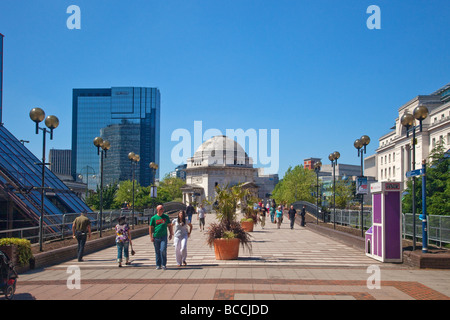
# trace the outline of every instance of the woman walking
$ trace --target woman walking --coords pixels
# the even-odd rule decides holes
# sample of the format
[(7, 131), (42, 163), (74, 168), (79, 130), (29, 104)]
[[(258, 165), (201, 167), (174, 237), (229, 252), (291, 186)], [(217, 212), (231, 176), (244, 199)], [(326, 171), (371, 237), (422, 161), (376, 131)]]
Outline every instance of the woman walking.
[(115, 228), (116, 234), (116, 244), (118, 253), (117, 258), (118, 266), (122, 268), (122, 256), (124, 256), (126, 260), (125, 264), (128, 265), (130, 264), (129, 259), (129, 248), (130, 244), (132, 245), (131, 241), (131, 237), (129, 225), (126, 222), (126, 218), (127, 217), (123, 216), (118, 219), (118, 223)]
[(173, 224), (175, 228), (174, 233), (174, 241), (176, 261), (179, 268), (182, 264), (187, 265), (186, 261), (187, 255), (187, 241), (192, 231), (192, 226), (191, 222), (187, 219), (185, 211), (179, 211), (177, 218), (173, 220)]
[(269, 211), (272, 224), (273, 223), (275, 223), (275, 211), (276, 211), (274, 206), (270, 207), (270, 211)]
[(279, 230), (282, 222), (283, 216), (283, 212), (281, 208), (281, 206), (279, 206), (276, 212), (277, 227)]
[(199, 220), (199, 223), (200, 231), (204, 231), (205, 225), (205, 219), (206, 211), (202, 204), (201, 203), (197, 211), (198, 213), (197, 220)]

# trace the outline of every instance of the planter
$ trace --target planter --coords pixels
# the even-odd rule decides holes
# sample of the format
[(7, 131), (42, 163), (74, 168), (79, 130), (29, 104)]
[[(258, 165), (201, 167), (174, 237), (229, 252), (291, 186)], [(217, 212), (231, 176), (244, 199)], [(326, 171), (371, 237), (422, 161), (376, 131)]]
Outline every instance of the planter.
[(247, 232), (253, 232), (254, 226), (254, 222), (252, 221), (242, 221), (241, 224), (242, 228)]
[(5, 246), (0, 246), (0, 251), (3, 251), (13, 263), (15, 266), (19, 266), (18, 253), (18, 249), (16, 245), (9, 245)]
[(239, 250), (240, 240), (236, 238), (234, 239), (225, 239), (221, 238), (223, 239), (215, 239), (214, 242), (214, 247), (216, 260), (233, 260), (237, 259), (239, 254)]

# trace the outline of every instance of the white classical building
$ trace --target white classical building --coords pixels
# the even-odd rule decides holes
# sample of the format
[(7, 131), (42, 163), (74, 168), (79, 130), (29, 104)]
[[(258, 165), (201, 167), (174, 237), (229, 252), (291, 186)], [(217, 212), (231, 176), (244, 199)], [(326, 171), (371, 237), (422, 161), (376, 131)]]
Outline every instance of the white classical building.
[(278, 181), (278, 175), (264, 175), (262, 168), (258, 169), (253, 167), (252, 159), (248, 156), (244, 149), (235, 141), (222, 135), (213, 137), (202, 144), (195, 153), (193, 157), (187, 160), (186, 175), (186, 185), (181, 188), (183, 193), (183, 203), (188, 204), (193, 202), (200, 203), (206, 199), (210, 201), (214, 199), (216, 186), (231, 186), (242, 183), (256, 195), (262, 199), (266, 198), (266, 194), (271, 193)]
[[(391, 131), (379, 138), (379, 146), (376, 151), (376, 155), (371, 156), (366, 158), (365, 163), (366, 172), (376, 173), (375, 177), (379, 181), (400, 181), (406, 184), (406, 172), (411, 171), (413, 167), (412, 162), (413, 157), (412, 152), (412, 132), (407, 138), (406, 129), (401, 123), (401, 117), (406, 113), (413, 114), (414, 109), (418, 106), (423, 105), (427, 107), (429, 112), (428, 116), (423, 122), (422, 132), (416, 129), (415, 162), (415, 169), (420, 169), (422, 166), (422, 160), (427, 159), (431, 151), (439, 140), (443, 141), (446, 149), (450, 149), (450, 83), (429, 95), (420, 95), (411, 100), (399, 108), (399, 114)], [(415, 125), (419, 125), (418, 120)]]

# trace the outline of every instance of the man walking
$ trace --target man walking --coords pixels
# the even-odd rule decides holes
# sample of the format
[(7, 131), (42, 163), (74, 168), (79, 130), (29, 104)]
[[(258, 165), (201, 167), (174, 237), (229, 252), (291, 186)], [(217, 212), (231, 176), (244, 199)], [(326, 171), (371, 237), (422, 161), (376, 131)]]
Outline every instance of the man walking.
[(88, 236), (90, 240), (91, 234), (91, 224), (90, 219), (86, 216), (84, 211), (80, 216), (75, 219), (72, 226), (73, 238), (78, 240), (77, 257), (79, 262), (83, 262), (84, 249)]
[(164, 209), (162, 205), (158, 205), (156, 209), (158, 213), (152, 217), (150, 221), (150, 227), (149, 229), (151, 241), (154, 245), (156, 258), (156, 269), (161, 269), (165, 270), (167, 261), (167, 231), (169, 228), (169, 240), (171, 240), (173, 236), (173, 228), (172, 224), (168, 215), (164, 214)]
[(291, 205), (288, 213), (290, 222), (290, 225), (291, 231), (294, 227), (296, 211), (293, 206), (294, 205)]
[(301, 226), (304, 227), (305, 227), (305, 221), (306, 209), (304, 204), (303, 207), (301, 211)]
[(191, 203), (187, 206), (186, 210), (186, 214), (189, 220), (189, 223), (192, 223), (192, 216), (195, 212), (195, 210), (194, 206)]

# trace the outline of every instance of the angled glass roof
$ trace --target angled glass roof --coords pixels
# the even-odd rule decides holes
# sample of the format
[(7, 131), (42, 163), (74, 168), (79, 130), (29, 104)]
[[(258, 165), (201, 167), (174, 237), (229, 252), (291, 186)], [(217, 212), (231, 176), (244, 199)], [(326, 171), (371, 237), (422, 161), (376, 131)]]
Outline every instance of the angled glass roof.
[[(15, 137), (2, 125), (0, 125), (0, 187), (18, 207), (29, 217), (36, 220), (40, 217), (41, 199), (41, 184), (42, 170), (41, 161), (35, 156)], [(45, 216), (45, 223), (58, 223), (61, 217), (60, 214), (69, 213), (91, 212), (91, 209), (52, 172), (45, 166), (45, 182), (46, 194), (44, 202)]]

